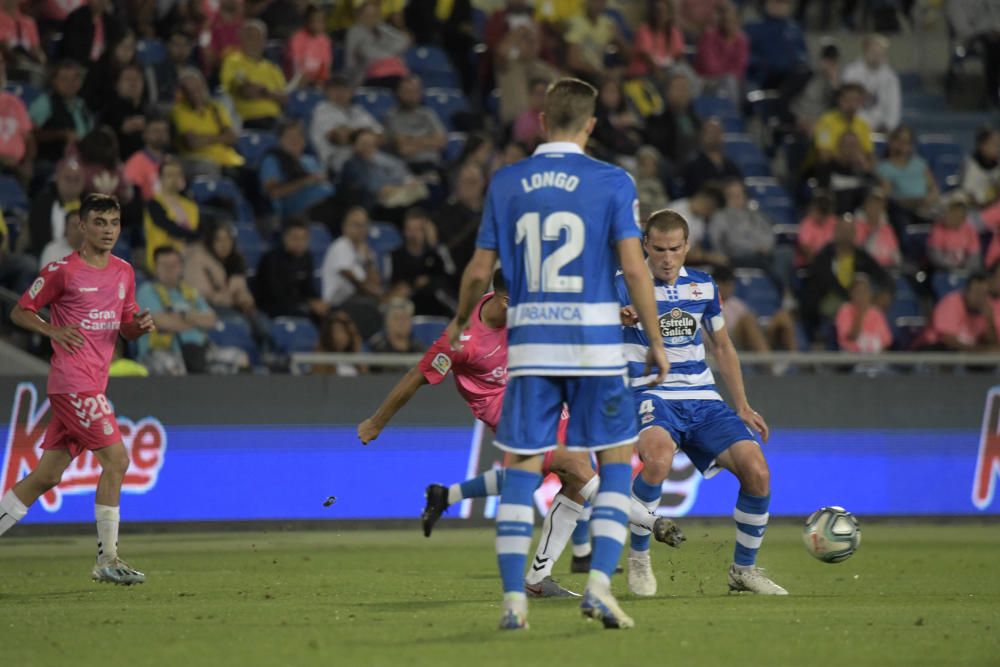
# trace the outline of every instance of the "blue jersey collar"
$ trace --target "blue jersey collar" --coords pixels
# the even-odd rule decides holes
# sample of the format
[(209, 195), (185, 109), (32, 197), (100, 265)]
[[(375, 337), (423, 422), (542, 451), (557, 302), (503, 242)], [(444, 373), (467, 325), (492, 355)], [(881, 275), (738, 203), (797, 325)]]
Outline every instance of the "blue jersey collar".
[(532, 155), (569, 153), (583, 154), (583, 150), (576, 144), (572, 142), (548, 142), (538, 146)]

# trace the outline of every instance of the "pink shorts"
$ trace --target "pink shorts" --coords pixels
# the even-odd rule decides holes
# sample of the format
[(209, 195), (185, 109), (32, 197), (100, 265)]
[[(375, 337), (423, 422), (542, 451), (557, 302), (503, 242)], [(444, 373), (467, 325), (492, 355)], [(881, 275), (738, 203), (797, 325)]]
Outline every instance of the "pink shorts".
[(88, 450), (97, 450), (119, 443), (122, 439), (114, 412), (103, 393), (91, 393), (60, 394), (49, 395), (51, 414), (51, 420), (45, 434), (42, 446), (42, 450), (67, 450), (73, 458)]

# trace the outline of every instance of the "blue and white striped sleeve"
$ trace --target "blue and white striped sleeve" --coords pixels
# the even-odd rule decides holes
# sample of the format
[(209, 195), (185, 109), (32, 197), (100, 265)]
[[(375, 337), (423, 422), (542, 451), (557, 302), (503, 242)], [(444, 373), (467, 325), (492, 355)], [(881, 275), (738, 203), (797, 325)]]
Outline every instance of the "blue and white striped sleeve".
[(719, 331), (725, 327), (725, 322), (722, 314), (721, 301), (717, 284), (711, 278), (712, 292), (711, 300), (706, 305), (703, 320), (707, 329), (712, 332)]

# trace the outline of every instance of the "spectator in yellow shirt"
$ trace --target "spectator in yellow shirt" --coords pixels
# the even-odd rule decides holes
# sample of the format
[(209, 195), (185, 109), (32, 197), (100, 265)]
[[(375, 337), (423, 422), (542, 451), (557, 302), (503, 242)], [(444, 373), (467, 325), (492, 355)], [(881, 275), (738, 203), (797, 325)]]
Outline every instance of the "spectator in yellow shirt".
[(231, 51), (225, 58), (221, 69), (220, 80), (223, 87), (233, 100), (236, 112), (242, 120), (244, 128), (272, 130), (281, 116), (281, 107), (287, 103), (288, 97), (285, 91), (287, 83), (280, 67), (262, 57), (267, 38), (267, 26), (259, 20), (246, 21), (240, 33), (240, 49)]
[(572, 73), (586, 80), (596, 83), (600, 82), (607, 74), (604, 64), (604, 59), (610, 45), (617, 47), (617, 57), (620, 64), (628, 63), (631, 58), (631, 48), (620, 33), (614, 21), (604, 14), (608, 0), (586, 0), (584, 12), (569, 19), (564, 37), (568, 47), (567, 56), (567, 66)]
[(217, 173), (221, 168), (242, 166), (244, 161), (234, 148), (238, 138), (229, 115), (223, 106), (209, 97), (207, 85), (201, 73), (196, 68), (185, 68), (179, 75), (177, 100), (171, 112), (171, 117), (178, 140), (181, 155), (188, 173)]
[(846, 83), (838, 90), (836, 106), (822, 115), (816, 123), (813, 133), (814, 150), (819, 161), (828, 162), (832, 160), (842, 136), (848, 132), (855, 133), (865, 154), (871, 163), (873, 156), (873, 145), (871, 128), (858, 114), (863, 104), (866, 93), (860, 85), (855, 83)]

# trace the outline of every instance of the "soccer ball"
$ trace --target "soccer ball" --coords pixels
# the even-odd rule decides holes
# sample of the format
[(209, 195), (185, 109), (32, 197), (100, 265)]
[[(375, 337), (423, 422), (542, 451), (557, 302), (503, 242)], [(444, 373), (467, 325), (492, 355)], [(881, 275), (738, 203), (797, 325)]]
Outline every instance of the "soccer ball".
[(810, 515), (806, 521), (803, 533), (803, 541), (808, 552), (815, 558), (828, 563), (836, 563), (846, 560), (858, 549), (861, 539), (861, 531), (855, 516), (840, 506), (822, 507)]

